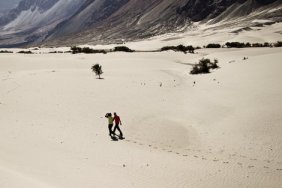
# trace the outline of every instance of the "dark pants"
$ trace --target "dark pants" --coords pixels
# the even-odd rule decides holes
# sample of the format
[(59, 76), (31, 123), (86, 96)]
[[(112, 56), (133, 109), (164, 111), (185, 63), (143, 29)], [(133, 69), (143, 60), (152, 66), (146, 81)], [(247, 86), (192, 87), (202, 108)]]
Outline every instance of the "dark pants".
[(113, 134), (114, 132), (112, 130), (113, 124), (109, 124), (108, 126), (109, 130), (109, 136), (115, 135)]
[(116, 124), (114, 129), (113, 132), (115, 135), (115, 131), (118, 130), (120, 134), (120, 137), (123, 137), (123, 134), (119, 126), (119, 124)]

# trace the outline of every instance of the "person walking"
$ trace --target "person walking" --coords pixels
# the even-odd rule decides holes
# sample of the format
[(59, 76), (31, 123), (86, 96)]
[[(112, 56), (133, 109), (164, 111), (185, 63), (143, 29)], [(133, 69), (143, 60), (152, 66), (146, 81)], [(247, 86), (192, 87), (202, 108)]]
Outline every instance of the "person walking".
[(120, 138), (123, 138), (123, 134), (119, 126), (119, 125), (123, 125), (122, 124), (120, 117), (116, 114), (116, 111), (114, 114), (114, 118), (113, 118), (115, 122), (115, 126), (113, 132), (114, 136), (115, 134), (116, 136), (115, 131), (118, 130), (120, 134), (119, 135)]
[(113, 118), (111, 113), (107, 113), (105, 116), (108, 120), (108, 126), (109, 132), (109, 136), (112, 137), (114, 136), (114, 132), (112, 131), (114, 118)]

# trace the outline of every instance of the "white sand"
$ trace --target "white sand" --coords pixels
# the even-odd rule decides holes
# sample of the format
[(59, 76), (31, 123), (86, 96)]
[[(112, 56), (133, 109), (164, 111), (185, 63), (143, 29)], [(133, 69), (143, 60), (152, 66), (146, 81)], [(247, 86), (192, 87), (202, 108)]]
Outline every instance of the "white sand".
[[(282, 89), (281, 85), (282, 75), (282, 48), (222, 49), (198, 50), (196, 54), (187, 54), (171, 52), (155, 53), (115, 53), (90, 55), (46, 54), (52, 51), (68, 51), (68, 47), (33, 50), (38, 54), (29, 55), (19, 54), (0, 54), (0, 188), (81, 188), (106, 187), (127, 188), (162, 187), (175, 188), (181, 187), (206, 188), (225, 187), (234, 188), (242, 187), (255, 188), (277, 188), (282, 186)], [(196, 25), (183, 33), (172, 33), (155, 37), (149, 40), (137, 42), (129, 42), (124, 45), (136, 50), (155, 50), (168, 45), (187, 45), (202, 46), (211, 43), (223, 44), (232, 41), (257, 43), (281, 41), (282, 24), (278, 23), (265, 27), (238, 27), (235, 22), (240, 23), (239, 18), (228, 28), (218, 23), (214, 25)], [(112, 142), (108, 136), (107, 121), (104, 117), (105, 113), (117, 111), (123, 122), (122, 126), (126, 139), (122, 141)], [(221, 68), (207, 75), (190, 75), (191, 65), (203, 57), (218, 58)], [(94, 63), (100, 63), (104, 69), (103, 80), (97, 80), (90, 68)], [(114, 48), (117, 44), (104, 46), (98, 45), (94, 48)], [(253, 23), (267, 23), (272, 21), (253, 19)], [(13, 49), (17, 52), (23, 49)]]
[[(281, 83), (282, 77), (281, 48), (221, 49), (199, 50), (197, 54), (186, 54), (172, 52), (156, 53), (112, 53), (105, 55), (40, 54), (29, 55), (17, 54), (0, 54), (0, 188), (73, 188), (114, 187), (118, 188), (133, 187), (184, 187), (203, 188), (226, 187), (277, 188), (282, 186), (282, 90)], [(126, 137), (124, 141), (113, 142), (108, 137), (107, 122), (104, 117), (105, 113), (115, 111), (119, 113), (124, 123), (121, 127)], [(222, 68), (207, 75), (190, 75), (190, 63), (194, 63), (204, 56), (218, 59)], [(103, 80), (97, 80), (90, 68), (94, 63), (100, 63), (104, 69)], [(250, 58), (243, 62), (243, 56)]]

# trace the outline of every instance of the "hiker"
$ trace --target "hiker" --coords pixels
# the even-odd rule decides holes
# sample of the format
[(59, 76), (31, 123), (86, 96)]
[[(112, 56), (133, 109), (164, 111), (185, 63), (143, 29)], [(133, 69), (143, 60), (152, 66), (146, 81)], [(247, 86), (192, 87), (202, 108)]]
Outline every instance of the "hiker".
[(119, 126), (120, 125), (122, 125), (122, 123), (119, 116), (115, 113), (117, 112), (114, 113), (114, 118), (113, 118), (115, 122), (115, 128), (114, 126), (113, 134), (116, 135), (115, 132), (117, 130), (118, 130), (120, 134), (119, 137), (122, 138), (123, 138), (123, 134)]
[(105, 116), (108, 120), (108, 126), (109, 132), (109, 136), (112, 137), (114, 136), (114, 132), (112, 131), (113, 123), (114, 120), (111, 113), (107, 113)]

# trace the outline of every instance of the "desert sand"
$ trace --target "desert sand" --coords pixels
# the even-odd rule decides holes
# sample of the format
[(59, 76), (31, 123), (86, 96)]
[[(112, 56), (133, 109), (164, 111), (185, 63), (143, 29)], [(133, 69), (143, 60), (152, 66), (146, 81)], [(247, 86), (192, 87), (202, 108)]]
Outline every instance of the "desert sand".
[[(0, 54), (0, 188), (46, 188), (141, 187), (184, 187), (203, 188), (226, 187), (277, 188), (282, 186), (282, 90), (281, 83), (282, 77), (281, 48), (251, 48), (247, 49), (199, 49), (196, 54), (186, 54), (174, 52), (146, 53), (115, 53), (90, 55), (54, 54)], [(107, 121), (104, 116), (108, 112), (118, 112), (123, 122), (122, 127), (126, 140), (114, 142), (109, 138), (107, 130)], [(205, 75), (190, 75), (191, 65), (203, 57), (217, 58), (221, 68)], [(102, 80), (98, 80), (90, 68), (94, 63), (101, 63), (104, 72)], [(44, 52), (55, 49), (40, 49)], [(242, 59), (248, 57), (247, 61)]]
[[(162, 52), (114, 53), (89, 55), (55, 54), (47, 53), (55, 50), (68, 51), (69, 47), (57, 48), (44, 48), (34, 50), (35, 54), (0, 54), (0, 188), (50, 188), (137, 187), (187, 187), (200, 188), (227, 187), (276, 188), (282, 186), (282, 110), (281, 63), (282, 53), (281, 48), (211, 49), (197, 50), (195, 54), (186, 54), (174, 52)], [(281, 35), (281, 22), (265, 27), (239, 28), (219, 29), (214, 25), (202, 25), (194, 31), (158, 36), (148, 40), (125, 43), (128, 47), (138, 50), (154, 50), (166, 45), (205, 45), (210, 42), (224, 43), (230, 41), (251, 42), (277, 42)], [(123, 123), (121, 127), (127, 139), (115, 142), (109, 138), (107, 130), (107, 121), (104, 116), (108, 112), (117, 112), (121, 117)], [(217, 58), (221, 68), (205, 75), (189, 75), (193, 64), (203, 57), (212, 59)], [(104, 73), (102, 80), (98, 80), (90, 68), (95, 63), (102, 64)], [(93, 48), (111, 48), (116, 45), (98, 46)], [(23, 49), (12, 49), (15, 53)]]

